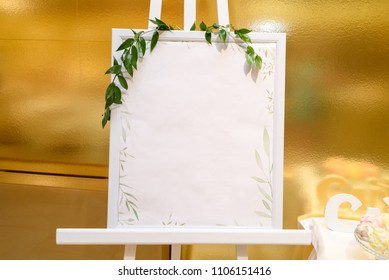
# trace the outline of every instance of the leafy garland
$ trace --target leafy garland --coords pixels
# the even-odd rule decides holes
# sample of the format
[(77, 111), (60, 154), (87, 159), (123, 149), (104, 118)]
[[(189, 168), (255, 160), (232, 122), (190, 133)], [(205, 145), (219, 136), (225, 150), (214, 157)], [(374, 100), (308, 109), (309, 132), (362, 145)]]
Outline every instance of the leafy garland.
[[(120, 62), (114, 57), (113, 66), (108, 69), (105, 74), (115, 75), (111, 82), (106, 89), (105, 100), (105, 111), (103, 115), (102, 123), (103, 129), (110, 119), (111, 113), (110, 106), (114, 104), (122, 104), (122, 93), (120, 87), (114, 82), (117, 80), (122, 88), (128, 90), (128, 84), (124, 74), (127, 72), (132, 78), (138, 67), (138, 59), (143, 57), (146, 53), (147, 44), (144, 35), (153, 32), (150, 44), (150, 52), (152, 52), (158, 42), (160, 32), (174, 30), (174, 28), (156, 17), (155, 20), (149, 20), (157, 26), (154, 29), (136, 32), (132, 30), (134, 37), (126, 39), (117, 50), (123, 52), (120, 58)], [(248, 34), (252, 31), (246, 28), (236, 29), (232, 24), (220, 25), (215, 23), (209, 26), (202, 21), (199, 27), (201, 31), (205, 31), (205, 40), (212, 45), (212, 36), (216, 36), (224, 42), (227, 40), (227, 36), (231, 36), (234, 40), (240, 40), (243, 44), (239, 45), (245, 49), (246, 62), (259, 70), (262, 66), (262, 60), (261, 56), (257, 54), (251, 45), (252, 41)], [(196, 30), (195, 22), (190, 29), (192, 31)], [(233, 36), (231, 31), (233, 31)]]

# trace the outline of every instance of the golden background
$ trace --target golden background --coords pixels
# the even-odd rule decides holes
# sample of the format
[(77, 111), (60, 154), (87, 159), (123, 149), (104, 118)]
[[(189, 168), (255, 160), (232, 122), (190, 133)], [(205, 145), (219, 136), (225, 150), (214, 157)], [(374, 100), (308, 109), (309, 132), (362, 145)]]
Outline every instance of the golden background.
[[(111, 28), (147, 28), (149, 1), (35, 0), (0, 0), (0, 112), (1, 122), (0, 145), (0, 259), (122, 259), (124, 246), (59, 246), (55, 244), (55, 228), (60, 227), (106, 227), (109, 128), (101, 129), (101, 116), (104, 106), (104, 96), (109, 77), (103, 74), (111, 62)], [(322, 215), (325, 200), (332, 194), (344, 191), (357, 195), (365, 205), (356, 213), (341, 212), (354, 218), (364, 212), (367, 206), (378, 206), (384, 209), (381, 197), (388, 196), (389, 129), (389, 4), (387, 0), (365, 1), (335, 1), (229, 0), (230, 22), (235, 26), (266, 32), (285, 32), (287, 36), (285, 138), (284, 228), (296, 228), (298, 216)], [(253, 259), (305, 259), (310, 248), (298, 246), (249, 246), (249, 256)], [(234, 259), (234, 246), (185, 246), (182, 255), (183, 259)], [(174, 26), (183, 26), (183, 0), (164, 0), (161, 19)], [(216, 1), (197, 1), (197, 21), (203, 20), (209, 24), (217, 21)], [(167, 246), (141, 246), (137, 257), (146, 259), (166, 258), (169, 253)]]

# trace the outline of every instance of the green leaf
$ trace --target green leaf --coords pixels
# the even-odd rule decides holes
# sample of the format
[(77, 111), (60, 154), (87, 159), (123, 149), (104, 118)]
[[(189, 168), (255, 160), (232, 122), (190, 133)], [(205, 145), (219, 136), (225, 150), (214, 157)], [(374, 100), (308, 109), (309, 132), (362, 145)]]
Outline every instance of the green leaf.
[(155, 31), (152, 36), (151, 43), (150, 52), (152, 52), (156, 45), (159, 39), (159, 32), (157, 31)]
[(219, 38), (225, 42), (227, 37), (227, 33), (225, 29), (220, 29), (218, 33)]
[(106, 108), (102, 121), (102, 127), (104, 128), (107, 123), (110, 119), (110, 114), (111, 112), (109, 108)]
[(248, 55), (253, 55), (255, 53), (254, 49), (250, 46), (247, 46), (246, 53)]
[[(249, 36), (245, 33), (244, 33), (241, 31), (242, 29), (238, 30), (235, 30), (234, 33), (243, 41), (247, 43), (251, 43), (251, 40)], [(246, 30), (245, 28), (244, 30)]]
[(129, 49), (125, 49), (121, 57), (121, 61), (123, 62), (127, 59), (130, 54), (130, 49), (128, 48)]
[(118, 78), (120, 84), (123, 88), (127, 90), (128, 88), (128, 84), (126, 80), (123, 76), (119, 75)]
[(115, 65), (111, 67), (104, 73), (107, 74), (117, 74), (121, 73), (121, 65)]
[(117, 50), (118, 51), (128, 48), (132, 46), (134, 42), (134, 39), (133, 38), (129, 38), (127, 39), (121, 44)]
[(155, 17), (155, 21), (156, 21), (158, 25), (163, 25), (167, 26), (167, 24), (161, 20)]
[(220, 25), (215, 23), (211, 26), (215, 29), (221, 28), (220, 27)]
[(159, 25), (157, 28), (157, 30), (165, 31), (170, 30), (171, 30), (174, 28), (170, 26), (170, 27), (166, 25)]
[(137, 46), (132, 46), (131, 51), (131, 55), (136, 57), (137, 59), (138, 57), (138, 51), (136, 47)]
[(119, 65), (119, 64), (115, 57), (113, 57), (113, 61), (114, 59), (113, 64), (115, 65)]
[(106, 101), (105, 105), (105, 109), (112, 105), (114, 101), (114, 87), (116, 86), (114, 82), (111, 82), (107, 88), (106, 92), (105, 101)]
[(149, 20), (153, 23), (157, 25), (157, 30), (174, 30), (174, 28), (170, 26), (169, 26), (164, 22), (161, 20), (157, 18), (153, 19), (155, 20)]
[(126, 70), (131, 77), (133, 77), (133, 73), (134, 73), (130, 58), (128, 58), (128, 59), (124, 61), (124, 66)]
[(136, 69), (137, 69), (137, 65), (138, 55), (137, 48), (134, 46), (132, 46), (131, 53), (131, 65)]
[(156, 20), (150, 19), (148, 20), (156, 25), (158, 25), (158, 22)]
[(253, 54), (246, 54), (246, 60), (251, 66), (254, 62), (255, 64), (255, 59)]
[(123, 63), (124, 66), (127, 71), (130, 75), (132, 78), (133, 76), (133, 67), (131, 63), (131, 56), (129, 52), (124, 56), (124, 59), (122, 59)]
[(137, 71), (137, 56), (135, 56), (131, 55), (130, 58), (130, 63), (134, 69), (135, 68)]
[(206, 31), (207, 27), (205, 23), (202, 21), (200, 25), (200, 30), (202, 31)]
[(113, 103), (120, 104), (122, 104), (122, 93), (120, 89), (117, 85), (114, 84), (112, 87), (113, 89)]
[(118, 86), (114, 85), (113, 88), (113, 102), (117, 104), (122, 104), (121, 100), (122, 94), (120, 88)]
[(113, 98), (113, 87), (114, 83), (112, 81), (107, 88), (106, 91), (105, 100), (107, 100), (111, 98)]
[(142, 57), (143, 55), (140, 44), (139, 40), (136, 44), (137, 51), (138, 53), (138, 57)]
[(212, 44), (212, 32), (210, 31), (206, 31), (205, 33), (205, 37), (206, 41), (210, 44)]
[(112, 94), (112, 97), (111, 97), (107, 99), (106, 98), (105, 109), (106, 109), (110, 107), (114, 102), (112, 101), (114, 101), (113, 96)]
[(146, 42), (144, 38), (142, 36), (139, 40), (140, 50), (141, 48), (142, 55), (145, 55), (146, 49)]
[(270, 155), (270, 138), (267, 130), (265, 127), (264, 131), (263, 138), (264, 151), (265, 150), (267, 156), (269, 157)]
[(258, 55), (256, 55), (255, 58), (255, 64), (256, 68), (260, 70), (262, 66), (262, 58)]
[(251, 40), (249, 36), (245, 34), (239, 33), (240, 34), (239, 36), (241, 40), (247, 43), (251, 43)]
[(196, 23), (194, 22), (190, 29), (190, 31), (194, 31), (196, 28)]
[(240, 29), (237, 31), (242, 34), (246, 34), (251, 32), (251, 30), (244, 28)]

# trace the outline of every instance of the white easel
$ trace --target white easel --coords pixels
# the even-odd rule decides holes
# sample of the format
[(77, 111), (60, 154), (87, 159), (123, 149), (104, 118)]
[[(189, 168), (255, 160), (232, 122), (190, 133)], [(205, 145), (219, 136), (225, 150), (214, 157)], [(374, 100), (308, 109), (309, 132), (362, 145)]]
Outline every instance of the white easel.
[[(282, 221), (277, 223), (273, 229), (221, 228), (214, 229), (210, 228), (142, 228), (138, 227), (130, 228), (118, 228), (114, 226), (112, 215), (108, 215), (108, 229), (57, 229), (57, 244), (88, 244), (125, 245), (124, 259), (135, 260), (136, 245), (141, 245), (162, 244), (171, 245), (171, 259), (176, 260), (180, 259), (181, 251), (181, 244), (236, 244), (237, 260), (248, 259), (247, 244), (280, 244), (307, 245), (311, 244), (311, 234), (309, 230), (282, 230)], [(196, 0), (185, 0), (184, 9), (184, 31), (189, 31), (196, 18)], [(228, 0), (217, 0), (218, 18), (219, 24), (225, 25), (229, 23), (228, 8)], [(160, 18), (162, 5), (162, 0), (151, 0), (149, 18)], [(117, 159), (114, 160), (110, 159), (110, 177), (117, 176), (116, 172), (119, 168)], [(115, 111), (113, 108), (111, 118), (111, 133), (116, 130), (115, 121), (119, 117), (115, 115)], [(113, 194), (109, 199), (117, 200), (117, 195)], [(149, 23), (149, 28), (152, 28), (153, 23)], [(276, 215), (282, 215), (282, 212)]]
[[(196, 0), (184, 0), (184, 31), (189, 31), (192, 25), (196, 20)], [(225, 25), (229, 23), (228, 0), (217, 0), (218, 21), (220, 25)], [(160, 18), (161, 16), (162, 4), (162, 0), (150, 0), (150, 6), (149, 19)], [(171, 247), (171, 259), (176, 260), (180, 259), (181, 253), (181, 245), (177, 244), (173, 244)], [(248, 254), (247, 250), (247, 246), (239, 245), (237, 247), (237, 259), (247, 259)], [(128, 252), (130, 253), (129, 257), (135, 256), (135, 247), (132, 246), (131, 248), (128, 248)], [(154, 24), (149, 21), (149, 29), (153, 28)], [(127, 245), (126, 247), (126, 251), (127, 253)], [(126, 253), (125, 257), (126, 259)]]

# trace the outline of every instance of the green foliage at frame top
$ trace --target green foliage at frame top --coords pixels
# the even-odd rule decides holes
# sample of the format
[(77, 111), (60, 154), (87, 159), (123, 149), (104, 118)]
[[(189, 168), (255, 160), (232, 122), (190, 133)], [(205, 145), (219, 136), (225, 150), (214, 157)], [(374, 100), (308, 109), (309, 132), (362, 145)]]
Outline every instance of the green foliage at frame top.
[[(124, 74), (126, 73), (133, 77), (134, 73), (138, 68), (138, 59), (143, 57), (146, 53), (147, 45), (148, 44), (151, 53), (158, 43), (160, 32), (175, 30), (174, 28), (157, 18), (149, 20), (157, 26), (150, 30), (136, 32), (132, 30), (134, 36), (125, 40), (117, 50), (122, 52), (119, 62), (115, 57), (113, 65), (104, 73), (114, 75), (114, 77), (106, 89), (105, 100), (105, 111), (102, 120), (102, 126), (104, 127), (110, 119), (111, 113), (110, 105), (122, 103), (122, 89), (127, 90), (129, 86)], [(202, 22), (199, 26), (200, 30), (204, 32), (205, 40), (212, 45), (212, 36), (216, 36), (225, 43), (228, 35), (241, 42), (240, 46), (245, 49), (245, 55), (247, 63), (258, 69), (262, 68), (262, 60), (261, 56), (257, 54), (251, 44), (252, 43), (249, 34), (251, 30), (245, 28), (237, 29), (231, 24), (221, 25), (215, 23), (209, 26)], [(152, 33), (151, 41), (147, 43), (144, 37), (147, 33)], [(190, 29), (192, 31), (196, 30), (195, 22)]]

